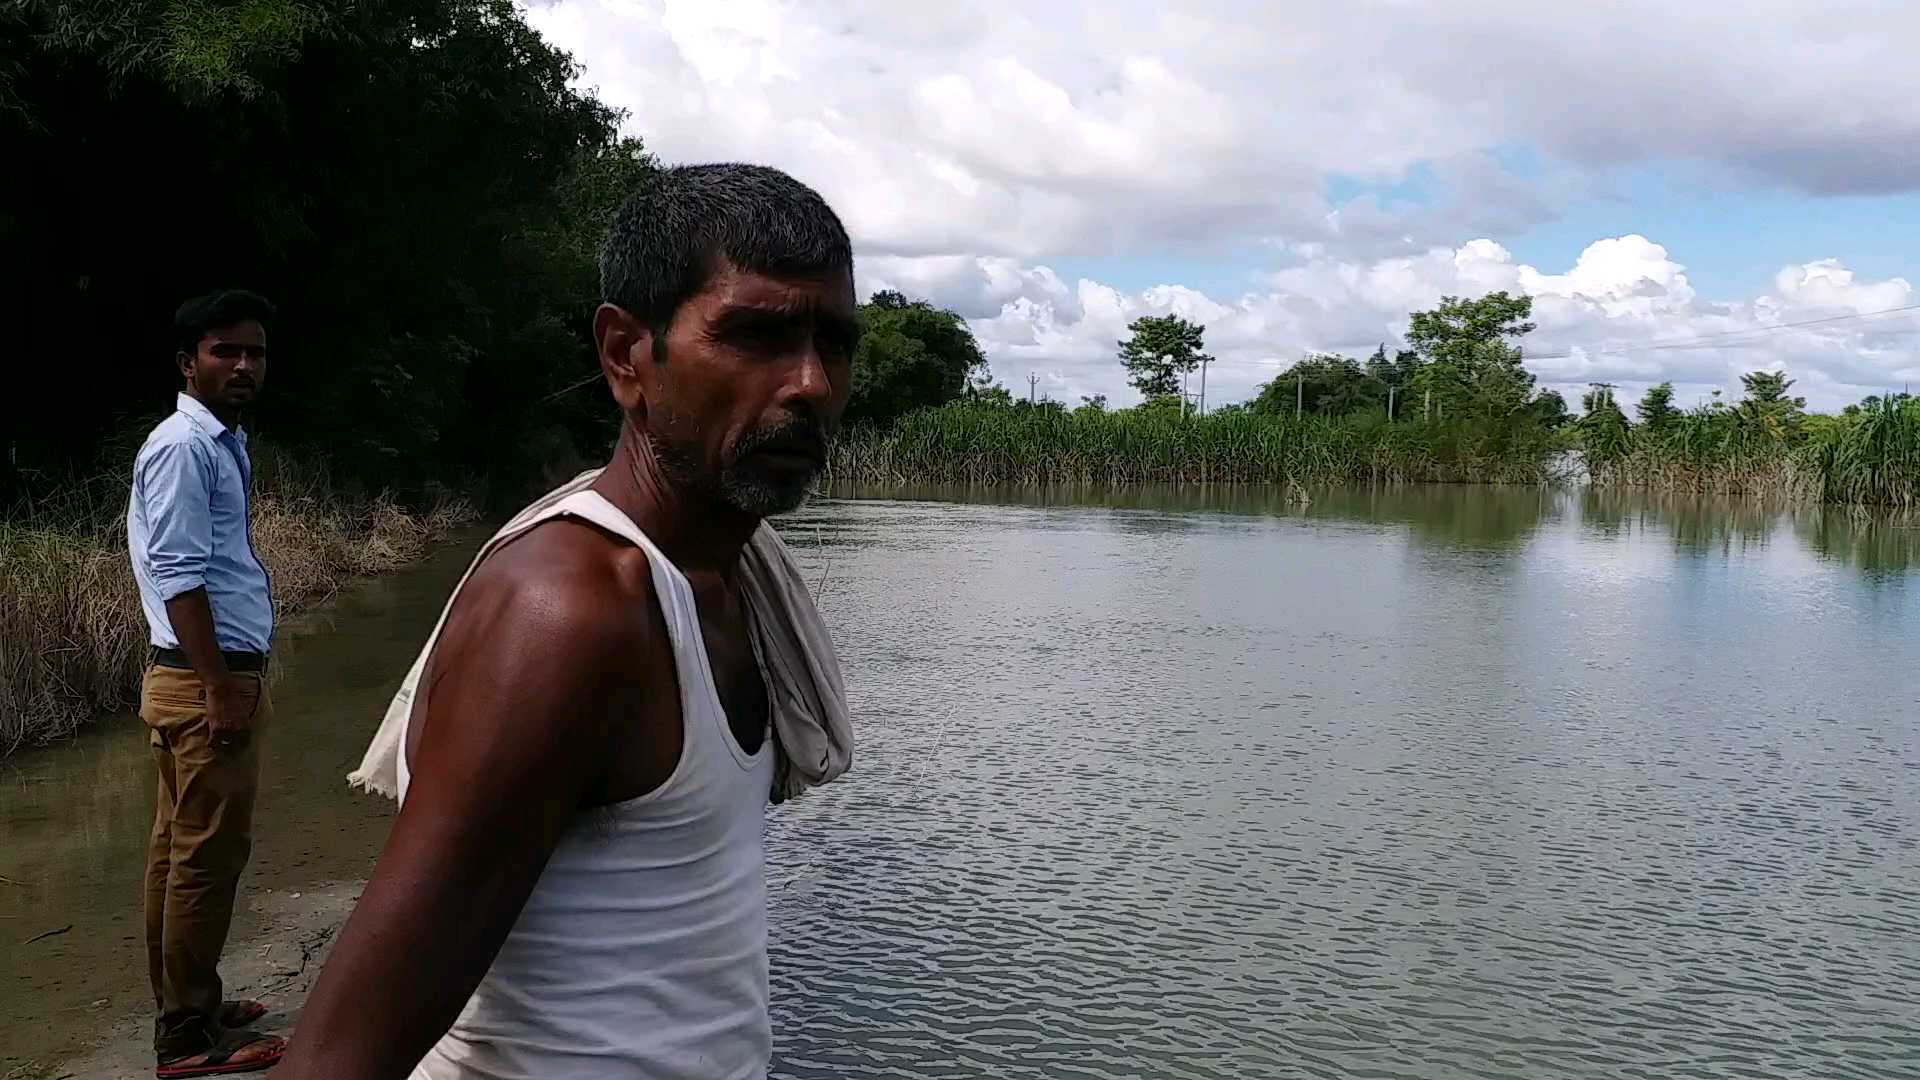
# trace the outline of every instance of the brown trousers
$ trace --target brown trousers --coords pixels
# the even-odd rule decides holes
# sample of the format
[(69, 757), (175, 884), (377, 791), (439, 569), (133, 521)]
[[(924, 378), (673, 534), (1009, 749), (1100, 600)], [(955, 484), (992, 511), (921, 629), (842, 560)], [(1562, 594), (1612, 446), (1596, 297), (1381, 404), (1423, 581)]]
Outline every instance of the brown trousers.
[(158, 1013), (154, 1046), (162, 1058), (203, 1051), (222, 1030), (218, 1022), (223, 988), (217, 967), (230, 929), (238, 882), (251, 854), (253, 813), (260, 772), (260, 741), (272, 717), (264, 674), (239, 673), (236, 706), (253, 716), (249, 732), (228, 746), (214, 748), (210, 739), (202, 682), (193, 671), (150, 664), (143, 678), (141, 705), (158, 774), (156, 809), (149, 849), (145, 889), (145, 916), (150, 976)]

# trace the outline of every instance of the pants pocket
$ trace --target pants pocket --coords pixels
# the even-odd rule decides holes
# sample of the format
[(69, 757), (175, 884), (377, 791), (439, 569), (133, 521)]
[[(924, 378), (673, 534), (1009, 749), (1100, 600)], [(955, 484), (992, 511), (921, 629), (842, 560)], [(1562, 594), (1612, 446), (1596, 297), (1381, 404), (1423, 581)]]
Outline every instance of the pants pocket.
[(257, 718), (264, 695), (264, 673), (245, 672), (232, 674), (238, 689), (236, 703), (250, 721)]
[(151, 664), (143, 675), (140, 714), (149, 727), (159, 731), (175, 729), (202, 717), (205, 711), (205, 690), (195, 672)]

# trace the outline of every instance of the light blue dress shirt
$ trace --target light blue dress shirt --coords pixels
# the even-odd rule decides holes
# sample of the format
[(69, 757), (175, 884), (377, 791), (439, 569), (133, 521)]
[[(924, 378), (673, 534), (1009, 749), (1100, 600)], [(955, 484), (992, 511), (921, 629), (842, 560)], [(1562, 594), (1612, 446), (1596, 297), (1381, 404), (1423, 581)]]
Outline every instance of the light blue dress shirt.
[(227, 651), (267, 652), (273, 627), (270, 580), (251, 546), (249, 527), (250, 462), (245, 431), (230, 431), (199, 401), (182, 392), (177, 398), (177, 411), (155, 428), (136, 457), (127, 521), (130, 556), (153, 646), (176, 649), (180, 645), (168, 618), (165, 601), (204, 585), (207, 591), (219, 647)]

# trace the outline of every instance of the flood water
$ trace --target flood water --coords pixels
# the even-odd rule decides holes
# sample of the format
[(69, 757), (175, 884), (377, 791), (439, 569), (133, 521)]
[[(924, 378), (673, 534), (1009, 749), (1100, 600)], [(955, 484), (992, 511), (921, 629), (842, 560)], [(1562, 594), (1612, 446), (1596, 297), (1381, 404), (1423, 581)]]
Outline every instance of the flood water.
[[(990, 495), (921, 492), (819, 502), (786, 523), (839, 643), (860, 735), (854, 774), (769, 815), (777, 1076), (793, 1078), (1688, 1077), (1920, 1077), (1920, 571), (1920, 532), (1837, 512), (1453, 487), (1316, 495), (1304, 509), (1270, 492)], [(0, 766), (0, 878), (0, 938), (0, 1006), (49, 1051), (101, 1009), (136, 1010), (145, 996), (137, 915), (140, 850), (151, 797), (144, 747), (131, 723)], [(470, 547), (346, 597), (326, 630), (290, 642), (252, 887), (296, 889), (362, 876), (385, 828), (381, 804), (341, 785)], [(15, 941), (66, 922), (76, 929), (16, 955)]]
[[(20, 752), (0, 763), (0, 1015), (13, 1019), (0, 1030), (0, 1080), (28, 1063), (51, 1064), (94, 1041), (122, 1015), (151, 1011), (142, 919), (142, 875), (156, 783), (145, 728), (131, 715), (98, 720), (97, 730), (62, 745)], [(356, 584), (321, 612), (293, 620), (275, 644), (275, 727), (264, 734), (263, 777), (255, 824), (255, 847), (227, 951), (247, 947), (262, 927), (262, 892), (290, 894), (367, 876), (390, 821), (390, 802), (349, 791), (343, 778), (358, 763), (384, 708), (485, 533), (460, 537), (409, 571)], [(64, 927), (72, 929), (29, 945), (25, 939)]]

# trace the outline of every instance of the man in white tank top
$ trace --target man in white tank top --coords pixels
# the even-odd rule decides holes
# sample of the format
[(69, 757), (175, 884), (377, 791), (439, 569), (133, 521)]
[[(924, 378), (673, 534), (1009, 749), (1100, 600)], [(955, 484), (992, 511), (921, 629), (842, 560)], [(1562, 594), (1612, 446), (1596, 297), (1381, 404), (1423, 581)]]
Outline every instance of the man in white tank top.
[(573, 494), (545, 520), (489, 550), (453, 601), (418, 686), (400, 765), (402, 807), (370, 881), (312, 994), (280, 1080), (740, 1079), (765, 1077), (769, 1061), (763, 814), (772, 775), (768, 700), (737, 582), (741, 550), (763, 518), (798, 506), (823, 465), (826, 441), (848, 398), (857, 329), (850, 243), (840, 221), (816, 193), (778, 171), (746, 165), (664, 169), (619, 211), (601, 258), (603, 302), (593, 322), (600, 366), (624, 419), (611, 461), (589, 489)]

